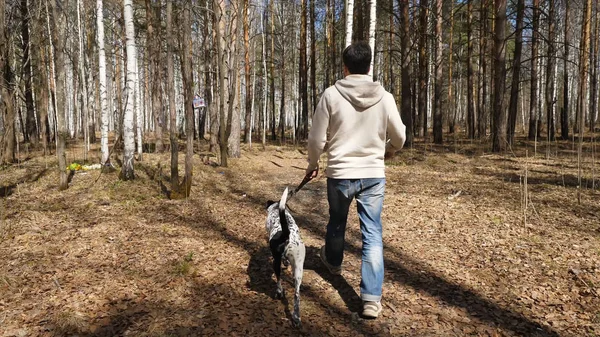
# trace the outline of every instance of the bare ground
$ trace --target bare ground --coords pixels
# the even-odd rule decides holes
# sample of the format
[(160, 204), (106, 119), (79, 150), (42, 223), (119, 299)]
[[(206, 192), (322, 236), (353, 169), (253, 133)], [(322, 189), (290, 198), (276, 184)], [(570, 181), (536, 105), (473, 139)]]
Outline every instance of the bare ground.
[[(285, 186), (294, 187), (302, 178), (306, 157), (293, 147), (244, 148), (242, 159), (231, 159), (229, 169), (207, 164), (195, 156), (193, 192), (187, 200), (169, 200), (165, 193), (170, 187), (162, 173), (169, 173), (169, 154), (144, 154), (144, 161), (136, 164), (136, 181), (119, 182), (117, 172), (99, 175), (99, 171), (76, 172), (67, 191), (57, 191), (58, 174), (54, 157), (33, 156), (0, 172), (0, 336), (325, 336), (600, 336), (600, 194), (591, 187), (596, 178), (589, 155), (583, 169), (583, 188), (577, 190), (577, 157), (569, 143), (555, 145), (547, 154), (540, 146), (534, 159), (532, 145), (521, 142), (519, 151), (501, 156), (484, 153), (480, 145), (461, 140), (457, 154), (452, 144), (444, 149), (421, 144), (405, 151), (389, 165), (384, 213), (385, 274), (383, 315), (377, 321), (359, 318), (360, 233), (355, 209), (350, 216), (343, 276), (332, 278), (320, 264), (317, 252), (323, 241), (327, 219), (326, 185), (323, 177), (308, 184), (289, 204), (299, 224), (307, 249), (301, 307), (303, 324), (301, 330), (290, 327), (292, 283), (289, 269), (284, 273), (288, 300), (274, 300), (275, 285), (266, 241), (264, 202), (279, 197)], [(528, 206), (523, 203), (525, 174), (527, 178)], [(69, 157), (81, 157), (81, 150), (73, 146)], [(530, 150), (526, 159), (525, 144)]]

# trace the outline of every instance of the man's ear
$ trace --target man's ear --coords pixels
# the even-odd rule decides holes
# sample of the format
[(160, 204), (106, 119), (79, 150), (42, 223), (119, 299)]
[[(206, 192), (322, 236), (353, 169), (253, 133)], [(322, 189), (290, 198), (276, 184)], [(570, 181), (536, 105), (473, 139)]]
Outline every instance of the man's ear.
[(267, 208), (276, 203), (275, 201), (269, 200), (268, 200), (266, 204), (266, 207), (264, 208)]

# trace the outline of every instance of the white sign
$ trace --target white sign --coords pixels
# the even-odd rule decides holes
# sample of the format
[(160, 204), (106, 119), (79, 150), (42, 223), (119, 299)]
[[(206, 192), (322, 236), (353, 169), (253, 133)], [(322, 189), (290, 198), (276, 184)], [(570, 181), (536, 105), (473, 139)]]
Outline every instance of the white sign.
[(193, 107), (196, 108), (204, 107), (206, 106), (204, 98), (198, 97), (200, 96), (195, 96), (193, 100)]

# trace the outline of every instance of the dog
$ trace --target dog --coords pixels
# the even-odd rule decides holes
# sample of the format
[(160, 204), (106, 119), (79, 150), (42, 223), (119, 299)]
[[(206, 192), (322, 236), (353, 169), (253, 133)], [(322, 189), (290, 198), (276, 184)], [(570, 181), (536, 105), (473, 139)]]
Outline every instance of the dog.
[(302, 282), (303, 272), (303, 267), (306, 254), (305, 246), (301, 239), (299, 229), (291, 214), (286, 208), (286, 203), (288, 196), (288, 188), (286, 188), (281, 197), (279, 202), (267, 201), (267, 211), (266, 228), (269, 246), (273, 257), (273, 268), (277, 281), (275, 298), (284, 298), (284, 292), (281, 281), (281, 267), (282, 261), (285, 266), (291, 265), (293, 273), (295, 293), (294, 294), (294, 308), (292, 316), (292, 322), (295, 327), (301, 327), (300, 310), (300, 287)]

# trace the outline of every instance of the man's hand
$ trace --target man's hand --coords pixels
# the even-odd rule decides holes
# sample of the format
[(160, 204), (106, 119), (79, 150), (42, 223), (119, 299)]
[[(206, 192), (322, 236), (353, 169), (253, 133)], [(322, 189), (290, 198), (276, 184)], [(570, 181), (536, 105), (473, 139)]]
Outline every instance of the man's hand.
[(386, 151), (384, 155), (384, 160), (388, 160), (394, 158), (396, 156), (396, 152), (394, 151)]
[(319, 168), (317, 167), (318, 168), (314, 169), (307, 168), (306, 173), (306, 177), (307, 177), (312, 180), (318, 176)]

